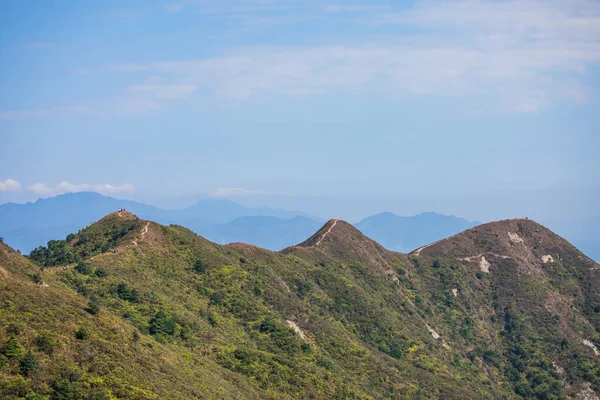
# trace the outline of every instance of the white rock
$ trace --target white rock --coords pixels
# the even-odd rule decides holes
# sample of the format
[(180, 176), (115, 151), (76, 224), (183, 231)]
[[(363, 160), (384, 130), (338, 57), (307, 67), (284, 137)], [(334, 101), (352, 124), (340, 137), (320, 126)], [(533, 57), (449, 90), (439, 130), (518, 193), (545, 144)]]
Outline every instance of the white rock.
[(591, 383), (587, 382), (585, 382), (583, 386), (584, 386), (583, 390), (579, 392), (576, 396), (576, 400), (598, 400), (600, 399), (596, 394), (592, 388)]
[(288, 326), (294, 330), (303, 340), (306, 340), (306, 336), (304, 333), (298, 326), (295, 322), (289, 320), (285, 321), (287, 322)]
[(480, 268), (482, 272), (489, 273), (489, 268), (491, 265), (486, 259), (484, 256), (482, 256), (480, 262)]
[(426, 326), (429, 331), (434, 339), (438, 340), (441, 336), (437, 333), (427, 324), (426, 325)]
[(516, 233), (508, 232), (509, 239), (514, 243), (519, 244), (519, 243), (525, 245), (525, 244), (522, 238)]
[(547, 263), (552, 263), (554, 262), (554, 258), (550, 255), (545, 255), (541, 257), (544, 264)]
[(597, 348), (594, 343), (586, 339), (584, 339), (583, 342), (584, 345), (591, 348), (596, 356), (600, 355), (600, 351)]

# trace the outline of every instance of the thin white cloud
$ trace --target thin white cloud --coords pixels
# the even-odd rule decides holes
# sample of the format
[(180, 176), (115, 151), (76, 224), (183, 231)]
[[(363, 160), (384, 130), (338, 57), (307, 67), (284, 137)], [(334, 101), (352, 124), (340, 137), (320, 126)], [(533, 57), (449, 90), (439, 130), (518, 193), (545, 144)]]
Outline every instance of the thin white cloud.
[[(362, 45), (352, 44), (324, 46), (250, 48), (215, 58), (121, 66), (122, 70), (142, 70), (163, 76), (169, 82), (185, 81), (194, 87), (208, 89), (219, 97), (233, 99), (255, 98), (266, 95), (306, 95), (343, 90), (366, 90), (387, 92), (398, 95), (443, 96), (487, 99), (499, 111), (531, 112), (560, 101), (585, 102), (589, 97), (589, 90), (580, 80), (590, 67), (600, 62), (600, 2), (585, 0), (560, 1), (550, 0), (451, 0), (447, 1), (419, 1), (413, 8), (402, 11), (392, 11), (388, 6), (375, 4), (331, 5), (324, 7), (327, 12), (339, 13), (370, 9), (358, 23), (374, 26), (393, 25), (404, 31), (393, 38), (370, 44), (366, 36)], [(409, 31), (414, 27), (418, 28), (417, 33)]]
[(28, 190), (35, 194), (38, 197), (49, 197), (58, 194), (60, 194), (56, 189), (49, 187), (42, 183), (35, 183), (29, 186), (28, 185)]
[(3, 181), (0, 181), (0, 192), (9, 192), (20, 191), (21, 189), (21, 185), (19, 181), (14, 180), (10, 178), (8, 178)]
[(185, 99), (193, 96), (195, 88), (193, 85), (175, 84), (168, 85), (164, 84), (153, 84), (141, 84), (132, 86), (126, 89), (126, 93), (130, 96), (135, 97), (149, 97), (155, 99), (167, 100), (178, 99)]
[(53, 187), (47, 185), (43, 183), (35, 183), (32, 185), (28, 186), (28, 190), (35, 194), (38, 197), (47, 197), (54, 196), (66, 193), (89, 192), (94, 192), (104, 194), (133, 193), (134, 187), (129, 184), (118, 185), (116, 186), (108, 184), (72, 184), (66, 181), (62, 181), (57, 185)]
[[(355, 28), (352, 36), (333, 37), (330, 45), (285, 45), (242, 48), (209, 58), (117, 65), (110, 71), (159, 77), (155, 82), (146, 80), (123, 89), (120, 94), (97, 105), (87, 107), (106, 113), (133, 114), (159, 110), (171, 102), (191, 101), (201, 96), (211, 96), (228, 102), (267, 97), (306, 96), (335, 92), (381, 93), (393, 96), (446, 96), (474, 100), (479, 104), (503, 112), (534, 112), (560, 102), (587, 102), (591, 89), (584, 83), (587, 71), (600, 63), (600, 2), (593, 0), (419, 0), (410, 8), (400, 9), (396, 6), (359, 2), (349, 5), (324, 5), (313, 2), (255, 0), (246, 2), (232, 0), (221, 3), (199, 0), (183, 0), (166, 5), (171, 12), (192, 9), (202, 15), (219, 14), (256, 21), (263, 17), (266, 25), (272, 17), (283, 18), (295, 17), (297, 10), (312, 12), (314, 18), (326, 16), (351, 25)], [(80, 107), (73, 110), (63, 109), (10, 111), (0, 112), (0, 119), (27, 118), (82, 111)]]
[(169, 101), (192, 99), (196, 87), (188, 84), (168, 84), (142, 83), (124, 88), (121, 94), (112, 98), (87, 103), (68, 106), (61, 106), (42, 109), (0, 111), (0, 120), (29, 119), (51, 117), (65, 117), (99, 115), (138, 115), (159, 110), (165, 106)]

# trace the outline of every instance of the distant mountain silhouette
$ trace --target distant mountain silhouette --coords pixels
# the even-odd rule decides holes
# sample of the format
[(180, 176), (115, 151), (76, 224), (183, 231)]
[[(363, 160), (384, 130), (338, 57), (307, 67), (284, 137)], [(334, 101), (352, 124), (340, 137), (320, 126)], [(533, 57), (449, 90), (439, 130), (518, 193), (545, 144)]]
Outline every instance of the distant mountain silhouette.
[(314, 232), (321, 226), (320, 222), (301, 216), (288, 219), (266, 216), (244, 216), (224, 224), (208, 224), (195, 220), (186, 220), (184, 225), (201, 236), (220, 244), (239, 242), (250, 244), (272, 250), (279, 250), (302, 240)]
[[(0, 236), (12, 247), (26, 253), (52, 239), (64, 239), (68, 233), (75, 232), (119, 208), (124, 208), (142, 218), (165, 224), (178, 224), (187, 227), (203, 237), (220, 244), (242, 242), (272, 250), (280, 250), (299, 243), (314, 232), (322, 225), (322, 221), (301, 212), (267, 208), (251, 208), (226, 199), (205, 199), (190, 207), (180, 210), (166, 210), (134, 201), (120, 200), (95, 193), (82, 192), (61, 195), (24, 204), (8, 203), (0, 206)], [(405, 253), (425, 245), (456, 234), (479, 224), (475, 221), (429, 212), (407, 217), (385, 212), (364, 219), (353, 226), (388, 249)], [(570, 241), (594, 260), (600, 260), (600, 216), (581, 221), (566, 221), (551, 227)]]
[(422, 213), (411, 217), (401, 217), (389, 212), (384, 212), (367, 218), (354, 225), (366, 235), (389, 249), (402, 252), (407, 252), (421, 246), (455, 234), (480, 224), (465, 219), (431, 212)]
[[(223, 199), (205, 199), (183, 210), (163, 210), (150, 205), (128, 200), (121, 200), (89, 192), (65, 194), (24, 204), (7, 203), (0, 206), (0, 235), (9, 245), (26, 253), (52, 239), (63, 239), (67, 234), (80, 229), (122, 207), (143, 218), (167, 224), (176, 223), (188, 226), (186, 220), (193, 226), (212, 227), (212, 232), (220, 232), (213, 225), (226, 223), (240, 217), (249, 216), (263, 216), (289, 218), (308, 215), (298, 212), (276, 209), (246, 207), (232, 201)], [(311, 232), (309, 228), (301, 232)]]

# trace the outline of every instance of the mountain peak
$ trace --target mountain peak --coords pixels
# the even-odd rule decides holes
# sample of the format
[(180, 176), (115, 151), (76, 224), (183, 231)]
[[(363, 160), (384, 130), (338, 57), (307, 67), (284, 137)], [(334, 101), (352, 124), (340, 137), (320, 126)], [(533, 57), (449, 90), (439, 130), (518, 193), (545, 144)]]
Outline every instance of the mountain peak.
[(411, 254), (416, 257), (423, 256), (439, 257), (445, 254), (452, 254), (460, 261), (475, 262), (485, 258), (487, 263), (491, 260), (517, 260), (531, 271), (537, 270), (540, 265), (546, 264), (550, 265), (556, 260), (567, 258), (577, 259), (586, 264), (593, 264), (593, 262), (578, 251), (566, 240), (535, 221), (525, 218), (512, 219), (497, 221), (480, 225), (453, 236), (414, 250)]
[(385, 249), (379, 244), (365, 235), (351, 224), (345, 221), (337, 219), (331, 219), (320, 229), (316, 233), (306, 240), (298, 245), (283, 250), (284, 253), (288, 253), (301, 250), (308, 251), (320, 250), (328, 255), (349, 261), (366, 265), (388, 274), (390, 270), (390, 260), (394, 259), (400, 254), (391, 252)]
[(313, 235), (303, 242), (298, 245), (300, 247), (313, 247), (315, 248), (324, 247), (330, 244), (336, 244), (339, 240), (343, 241), (354, 236), (360, 236), (364, 237), (364, 235), (353, 226), (345, 221), (337, 219), (330, 219)]

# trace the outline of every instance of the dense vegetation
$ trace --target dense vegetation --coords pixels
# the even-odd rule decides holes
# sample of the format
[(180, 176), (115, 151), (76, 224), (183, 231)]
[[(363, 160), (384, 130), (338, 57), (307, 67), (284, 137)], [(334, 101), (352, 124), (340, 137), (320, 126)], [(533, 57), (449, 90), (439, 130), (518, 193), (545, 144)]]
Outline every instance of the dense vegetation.
[(105, 253), (116, 248), (120, 244), (126, 235), (140, 228), (141, 223), (139, 219), (135, 218), (120, 218), (119, 220), (109, 221), (105, 219), (89, 227), (82, 229), (77, 235), (73, 234), (68, 235), (65, 240), (50, 240), (47, 245), (38, 247), (30, 253), (29, 258), (35, 263), (43, 267), (52, 267), (71, 264), (100, 253)]
[[(519, 398), (564, 399), (582, 390), (600, 389), (600, 366), (591, 348), (581, 338), (600, 345), (599, 335), (583, 321), (595, 323), (596, 291), (575, 264), (569, 247), (554, 249), (564, 255), (544, 280), (523, 278), (520, 264), (506, 258), (487, 274), (470, 263), (456, 260), (475, 250), (456, 247), (457, 255), (434, 248), (411, 258), (386, 251), (341, 221), (324, 241), (319, 241), (330, 226), (307, 241), (311, 245), (275, 253), (245, 245), (217, 246), (181, 227), (150, 224), (125, 213), (111, 215), (63, 241), (53, 241), (29, 255), (38, 267), (3, 245), (0, 254), (0, 353), (0, 392), (4, 398), (52, 399), (241, 398), (408, 398)], [(583, 314), (563, 305), (559, 296), (549, 312), (547, 295), (562, 292), (576, 292)]]

